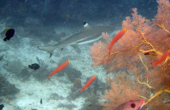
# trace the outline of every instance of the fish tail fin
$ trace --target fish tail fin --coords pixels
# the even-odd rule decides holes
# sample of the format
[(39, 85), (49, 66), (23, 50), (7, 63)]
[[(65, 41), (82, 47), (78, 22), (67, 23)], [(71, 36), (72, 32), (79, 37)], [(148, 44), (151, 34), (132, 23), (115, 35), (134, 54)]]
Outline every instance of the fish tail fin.
[(52, 56), (54, 51), (56, 48), (55, 46), (38, 46), (38, 49), (41, 50), (46, 51), (50, 53), (50, 59), (51, 57)]
[(31, 68), (31, 65), (28, 65), (29, 68)]
[(48, 77), (49, 81), (51, 77)]
[(82, 92), (84, 90), (82, 89), (78, 92)]
[(49, 74), (48, 77), (49, 81), (51, 78), (51, 76)]

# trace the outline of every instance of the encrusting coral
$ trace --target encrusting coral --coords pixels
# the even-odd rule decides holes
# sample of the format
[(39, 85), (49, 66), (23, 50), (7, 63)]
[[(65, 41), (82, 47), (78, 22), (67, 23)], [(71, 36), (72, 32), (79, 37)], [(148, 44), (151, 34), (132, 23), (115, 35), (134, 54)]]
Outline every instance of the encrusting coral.
[[(168, 0), (157, 0), (158, 5), (158, 9), (157, 14), (152, 21), (148, 20), (137, 13), (137, 9), (135, 7), (133, 10), (132, 17), (126, 17), (126, 20), (123, 21), (122, 26), (123, 29), (127, 29), (126, 33), (114, 44), (111, 50), (111, 54), (109, 54), (109, 46), (111, 42), (107, 33), (102, 33), (103, 38), (108, 42), (106, 43), (100, 41), (94, 44), (91, 48), (92, 52), (89, 52), (93, 62), (93, 66), (97, 67), (100, 66), (109, 66), (108, 72), (113, 72), (115, 74), (113, 78), (106, 78), (107, 83), (111, 86), (111, 90), (106, 90), (105, 95), (106, 96), (102, 97), (108, 101), (105, 103), (99, 103), (107, 109), (114, 108), (120, 104), (130, 100), (144, 99), (146, 102), (144, 106), (150, 110), (166, 110), (170, 108), (169, 100), (170, 94), (170, 56), (163, 55), (170, 50), (170, 44), (170, 4)], [(161, 62), (157, 63), (158, 64), (153, 65), (153, 63), (159, 61), (163, 57), (164, 57)], [(120, 71), (115, 73), (115, 69)]]

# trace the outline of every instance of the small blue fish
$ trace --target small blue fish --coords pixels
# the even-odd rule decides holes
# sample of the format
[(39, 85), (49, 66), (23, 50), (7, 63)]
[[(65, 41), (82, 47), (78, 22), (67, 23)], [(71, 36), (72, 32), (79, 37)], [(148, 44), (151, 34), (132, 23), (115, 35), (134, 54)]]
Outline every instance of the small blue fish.
[(39, 64), (35, 63), (27, 66), (30, 68), (36, 70), (40, 68)]

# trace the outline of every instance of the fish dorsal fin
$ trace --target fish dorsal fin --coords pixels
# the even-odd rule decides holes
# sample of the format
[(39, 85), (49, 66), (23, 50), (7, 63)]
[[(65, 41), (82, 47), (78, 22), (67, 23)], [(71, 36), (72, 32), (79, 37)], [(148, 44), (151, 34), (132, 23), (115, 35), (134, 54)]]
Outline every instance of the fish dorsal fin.
[(5, 34), (6, 34), (6, 32), (11, 28), (7, 28), (5, 29), (0, 33)]
[(85, 22), (83, 23), (84, 29), (88, 29), (91, 28), (87, 22)]

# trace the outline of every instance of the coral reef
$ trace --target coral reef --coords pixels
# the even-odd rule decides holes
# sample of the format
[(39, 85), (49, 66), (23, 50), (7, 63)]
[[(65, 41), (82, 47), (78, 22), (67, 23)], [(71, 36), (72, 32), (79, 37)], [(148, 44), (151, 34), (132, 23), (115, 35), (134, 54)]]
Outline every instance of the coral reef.
[(58, 106), (58, 108), (63, 108), (64, 109), (71, 110), (77, 106), (75, 105), (70, 103), (64, 104), (65, 103), (60, 103)]
[(81, 80), (79, 79), (75, 79), (73, 86), (71, 87), (71, 91), (74, 92), (78, 89), (80, 89), (82, 87), (81, 82)]
[(68, 79), (72, 82), (76, 81), (74, 80), (81, 77), (82, 73), (78, 70), (69, 66), (67, 68), (62, 71), (65, 72), (67, 76)]
[(20, 73), (15, 74), (19, 80), (24, 81), (30, 80), (29, 79), (32, 73), (29, 71), (28, 72), (28, 68), (23, 68)]
[(96, 95), (93, 93), (91, 93), (91, 94), (85, 101), (82, 108), (80, 109), (83, 110), (101, 110), (103, 108), (99, 103), (98, 105), (98, 100)]
[[(106, 96), (102, 97), (108, 101), (105, 103), (101, 103), (104, 107), (105, 110), (107, 109), (114, 108), (119, 105), (129, 100), (143, 99), (147, 101), (144, 107), (148, 108), (150, 110), (166, 110), (170, 108), (169, 100), (170, 94), (170, 58), (168, 55), (163, 62), (153, 66), (153, 62), (157, 62), (160, 58), (164, 56), (164, 53), (170, 49), (169, 42), (170, 44), (170, 37), (169, 39), (170, 34), (169, 29), (170, 31), (170, 4), (168, 0), (157, 0), (158, 5), (158, 9), (157, 14), (153, 20), (151, 21), (140, 15), (138, 15), (136, 7), (133, 10), (132, 17), (126, 17), (122, 24), (122, 27), (127, 29), (126, 33), (122, 37), (116, 44), (114, 44), (111, 50), (111, 54), (109, 54), (109, 48), (111, 40), (110, 40), (108, 35), (104, 33), (102, 34), (103, 38), (107, 41), (107, 43), (101, 42), (95, 43), (91, 48), (92, 51), (89, 53), (92, 58), (93, 64), (94, 67), (103, 66), (108, 66), (108, 72), (112, 72), (116, 75), (111, 79), (106, 79), (111, 88), (110, 90), (106, 90), (105, 95)], [(116, 72), (115, 70), (120, 70)]]
[[(44, 80), (48, 80), (48, 76), (51, 71), (50, 72), (47, 68), (43, 68), (41, 67), (33, 73), (32, 74), (33, 76), (37, 81), (44, 82)], [(33, 71), (34, 71), (34, 70), (33, 69)]]
[(78, 89), (76, 91), (72, 92), (70, 92), (68, 97), (66, 98), (71, 101), (72, 100), (74, 100), (80, 96), (81, 96), (81, 94)]
[(53, 99), (54, 100), (60, 100), (64, 99), (64, 97), (57, 95), (59, 94), (53, 93), (49, 95), (51, 96), (47, 99), (49, 100)]
[(0, 102), (10, 100), (15, 98), (15, 94), (19, 93), (20, 90), (17, 88), (16, 88), (14, 84), (10, 84), (4, 77), (0, 75)]
[(23, 67), (22, 63), (18, 60), (13, 60), (15, 61), (9, 61), (11, 62), (8, 61), (6, 65), (3, 66), (6, 70), (15, 74), (20, 73), (21, 72)]

